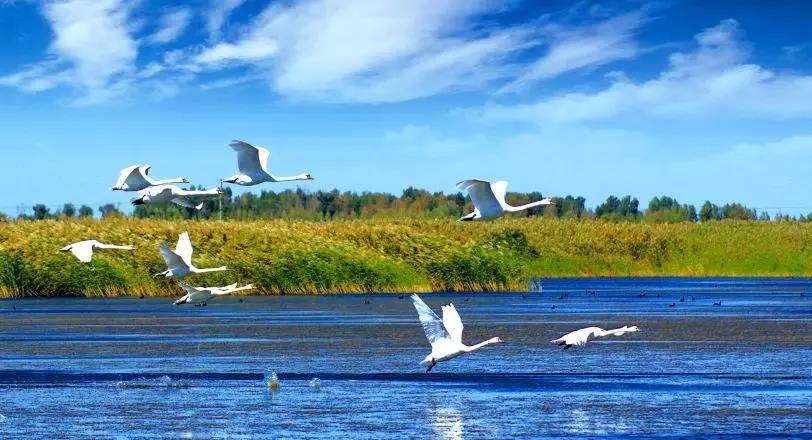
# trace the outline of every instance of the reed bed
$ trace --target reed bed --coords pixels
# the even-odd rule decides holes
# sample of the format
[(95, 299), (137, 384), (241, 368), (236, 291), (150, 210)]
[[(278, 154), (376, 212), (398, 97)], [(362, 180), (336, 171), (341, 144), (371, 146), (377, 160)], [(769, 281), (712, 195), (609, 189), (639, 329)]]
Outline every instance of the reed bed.
[[(259, 294), (310, 294), (327, 293), (525, 290), (534, 277), (632, 276), (809, 276), (812, 272), (812, 224), (733, 221), (670, 224), (614, 223), (526, 218), (505, 219), (488, 223), (457, 222), (448, 220), (362, 220), (323, 222), (277, 220), (241, 222), (117, 219), (108, 220), (28, 221), (0, 223), (0, 297), (56, 296), (176, 295), (181, 292), (173, 280), (151, 276), (166, 268), (156, 246), (164, 240), (172, 246), (181, 232), (188, 231), (195, 246), (195, 264), (199, 267), (227, 265), (229, 270), (189, 278), (194, 285), (222, 285), (237, 281), (254, 284)], [(68, 243), (91, 238), (118, 244), (135, 244), (135, 251), (98, 251), (89, 265), (57, 250)]]

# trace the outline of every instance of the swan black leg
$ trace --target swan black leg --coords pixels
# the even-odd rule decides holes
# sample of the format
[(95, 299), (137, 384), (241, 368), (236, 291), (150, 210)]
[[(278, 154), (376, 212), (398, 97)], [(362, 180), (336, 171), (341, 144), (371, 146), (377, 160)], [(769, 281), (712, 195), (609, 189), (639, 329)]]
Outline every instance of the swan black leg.
[(426, 373), (430, 372), (432, 369), (437, 363), (434, 359), (431, 364), (429, 366), (426, 371)]

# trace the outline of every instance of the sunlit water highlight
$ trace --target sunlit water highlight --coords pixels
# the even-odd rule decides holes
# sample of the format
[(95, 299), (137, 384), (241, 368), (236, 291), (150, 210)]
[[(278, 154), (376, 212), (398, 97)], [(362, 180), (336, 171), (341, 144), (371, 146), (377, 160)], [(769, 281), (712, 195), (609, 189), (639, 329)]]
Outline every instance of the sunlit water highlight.
[[(210, 302), (208, 307), (174, 307), (168, 299), (35, 299), (0, 301), (0, 431), (3, 437), (135, 437), (248, 438), (335, 437), (362, 438), (514, 438), (651, 435), (703, 437), (709, 435), (812, 436), (812, 283), (805, 279), (628, 279), (620, 280), (544, 280), (542, 293), (424, 295), (432, 308), (453, 300), (466, 324), (464, 339), (472, 343), (498, 335), (507, 343), (439, 365), (428, 375), (418, 363), (429, 351), (410, 301), (393, 296), (254, 297)], [(639, 325), (643, 332), (591, 343), (583, 349), (561, 350), (548, 342), (568, 331), (589, 325), (611, 326)], [(279, 391), (269, 388), (270, 372), (276, 372)]]

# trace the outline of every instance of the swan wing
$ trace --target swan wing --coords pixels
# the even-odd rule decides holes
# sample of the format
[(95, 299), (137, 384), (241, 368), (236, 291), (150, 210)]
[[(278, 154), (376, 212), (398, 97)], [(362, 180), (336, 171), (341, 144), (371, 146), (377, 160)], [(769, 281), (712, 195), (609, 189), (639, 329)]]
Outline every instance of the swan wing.
[(480, 211), (483, 215), (487, 213), (502, 212), (502, 205), (493, 193), (490, 182), (480, 180), (472, 179), (460, 182), (457, 186), (462, 189), (466, 190), (476, 209)]
[(230, 143), (231, 148), (238, 152), (238, 168), (241, 173), (246, 175), (253, 176), (258, 174), (267, 173), (267, 164), (270, 154), (268, 150), (264, 148), (255, 146), (243, 141), (235, 140)]
[(446, 306), (442, 306), (443, 316), (443, 325), (450, 336), (455, 342), (462, 343), (463, 324), (459, 315), (453, 303)]
[(192, 266), (192, 262), (193, 248), (188, 232), (183, 232), (179, 237), (174, 253), (181, 258), (186, 265)]
[(116, 182), (114, 186), (116, 187), (120, 187), (127, 182), (127, 180), (134, 171), (138, 169), (139, 165), (134, 165), (125, 168), (121, 170)]
[(79, 261), (83, 263), (87, 263), (91, 262), (93, 254), (93, 242), (85, 241), (70, 246), (70, 251)]
[(503, 208), (510, 206), (505, 202), (507, 191), (508, 185), (508, 181), (497, 181), (490, 184), (491, 191), (498, 202)]
[(411, 298), (418, 315), (425, 334), (430, 343), (433, 347), (440, 345), (451, 340), (451, 338), (442, 321), (422, 300), (418, 295), (412, 293)]
[(181, 266), (187, 265), (180, 256), (171, 250), (166, 243), (162, 243), (159, 245), (159, 249), (166, 264), (169, 269)]
[(196, 293), (200, 291), (201, 290), (196, 287), (192, 286), (182, 281), (180, 283), (179, 281), (179, 286), (190, 295)]

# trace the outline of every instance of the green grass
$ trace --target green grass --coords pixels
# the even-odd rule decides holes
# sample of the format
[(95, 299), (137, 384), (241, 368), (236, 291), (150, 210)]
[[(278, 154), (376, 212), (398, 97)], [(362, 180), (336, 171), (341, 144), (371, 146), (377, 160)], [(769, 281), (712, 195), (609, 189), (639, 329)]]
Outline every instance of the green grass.
[[(188, 230), (195, 246), (195, 263), (200, 267), (227, 265), (229, 270), (189, 278), (195, 285), (220, 285), (234, 282), (253, 283), (262, 294), (440, 291), (497, 291), (526, 289), (528, 280), (534, 277), (625, 276), (812, 276), (812, 224), (730, 221), (695, 224), (606, 223), (602, 222), (515, 218), (486, 223), (457, 222), (448, 220), (364, 220), (325, 222), (287, 221), (225, 222), (123, 219), (105, 221), (85, 220), (0, 223), (0, 296), (101, 295), (176, 295), (180, 292), (174, 281), (151, 276), (165, 268), (156, 246), (163, 240), (173, 245), (179, 233)], [(89, 238), (136, 246), (135, 251), (98, 251), (91, 264), (83, 264), (57, 249), (69, 243)]]

